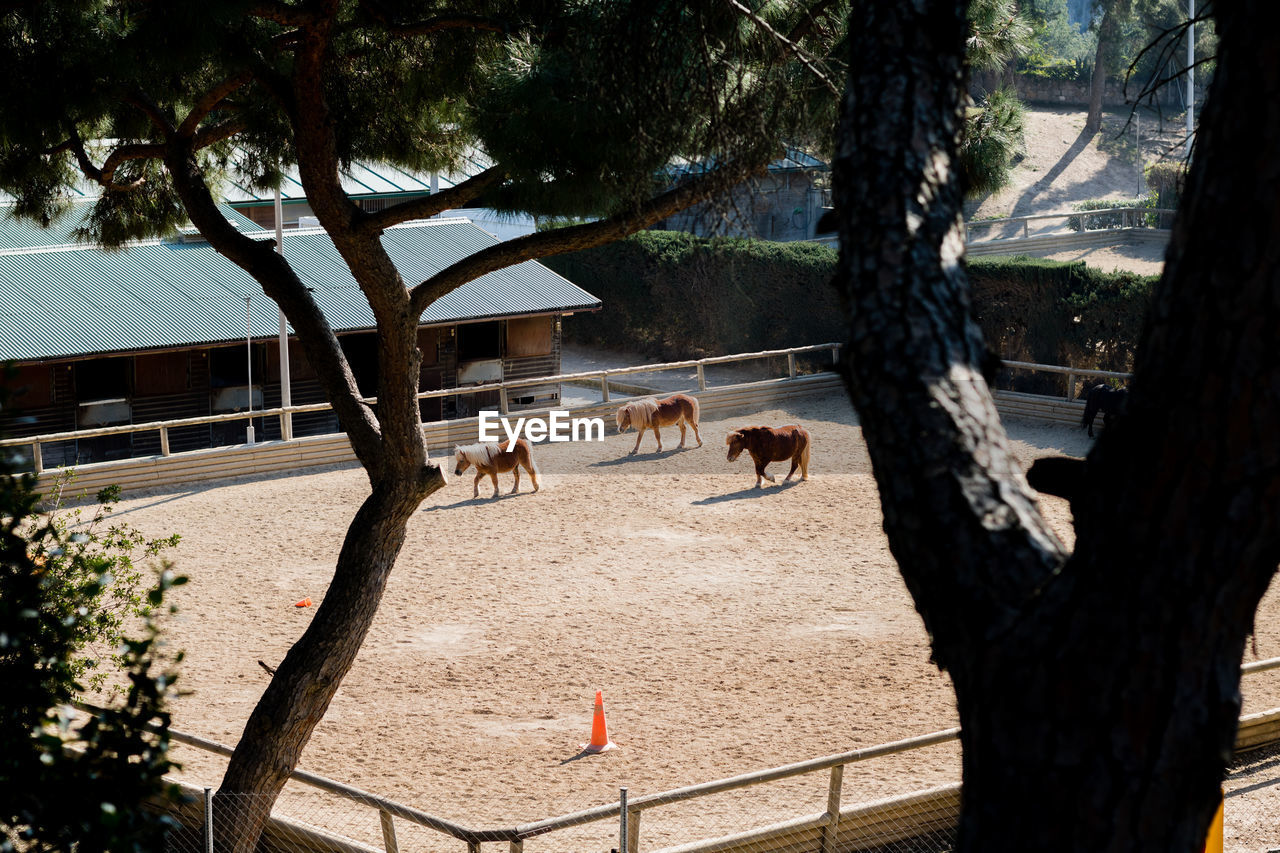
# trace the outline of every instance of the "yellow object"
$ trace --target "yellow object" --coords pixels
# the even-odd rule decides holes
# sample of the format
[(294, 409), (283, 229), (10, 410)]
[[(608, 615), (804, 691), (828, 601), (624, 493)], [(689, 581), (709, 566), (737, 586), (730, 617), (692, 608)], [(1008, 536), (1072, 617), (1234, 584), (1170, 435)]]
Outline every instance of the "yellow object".
[(1203, 853), (1223, 853), (1224, 844), (1223, 837), (1224, 805), (1224, 799), (1220, 799), (1219, 805), (1209, 829)]

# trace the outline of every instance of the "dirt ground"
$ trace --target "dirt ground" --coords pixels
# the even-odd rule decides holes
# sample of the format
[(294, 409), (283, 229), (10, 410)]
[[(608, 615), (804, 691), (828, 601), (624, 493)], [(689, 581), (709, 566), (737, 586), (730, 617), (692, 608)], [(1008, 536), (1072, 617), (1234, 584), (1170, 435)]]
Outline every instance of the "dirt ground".
[[(626, 457), (635, 437), (610, 433), (603, 443), (538, 446), (544, 488), (510, 497), (471, 499), (470, 474), (431, 497), (417, 515), (369, 639), (302, 757), (301, 767), (469, 826), (507, 826), (615, 801), (622, 785), (632, 797), (936, 731), (957, 722), (949, 680), (930, 663), (927, 636), (887, 549), (877, 494), (855, 416), (843, 394), (705, 422), (702, 448), (676, 451), (674, 430), (660, 455), (648, 437), (638, 457)], [(293, 604), (306, 597), (322, 606), (335, 554), (367, 487), (360, 470), (349, 467), (127, 496), (117, 515), (150, 535), (181, 533), (176, 567), (192, 579), (173, 596), (181, 611), (170, 626), (171, 643), (186, 650), (175, 729), (234, 745), (268, 678), (257, 662), (278, 663), (315, 612)], [(1028, 112), (1028, 147), (1010, 190), (971, 205), (970, 215), (1003, 216), (1062, 211), (1085, 198), (1133, 198), (1137, 163), (1114, 134), (1084, 138), (1080, 111), (1035, 110)], [(825, 773), (677, 818), (645, 817), (644, 844), (674, 843), (825, 809)], [(799, 421), (815, 436), (810, 481), (755, 490), (749, 461), (726, 462), (723, 435), (739, 425)], [(849, 804), (959, 779), (958, 751), (953, 744), (846, 771), (843, 802)], [(1025, 464), (1045, 453), (1084, 454), (1089, 442), (1080, 431), (1011, 420), (1012, 449)], [(378, 830), (367, 814), (333, 825), (335, 807), (303, 794), (282, 800), (288, 814), (376, 844)], [(1102, 267), (1158, 272), (1163, 250), (1119, 246), (1068, 254)], [(1257, 656), (1280, 655), (1280, 601), (1270, 592), (1260, 612)], [(595, 690), (603, 690), (610, 735), (620, 749), (585, 756)], [(216, 787), (223, 765), (220, 760), (179, 745), (183, 779)], [(1246, 680), (1246, 712), (1280, 705), (1280, 678), (1273, 674)], [(1064, 541), (1072, 537), (1066, 502), (1045, 497), (1041, 508)], [(576, 842), (576, 849), (609, 849), (608, 826)], [(436, 850), (439, 835), (409, 846)]]
[[(371, 634), (302, 758), (301, 767), (470, 826), (512, 825), (613, 801), (624, 784), (633, 797), (940, 730), (957, 722), (949, 680), (930, 663), (927, 637), (887, 548), (877, 494), (855, 415), (843, 395), (800, 398), (781, 408), (703, 422), (704, 447), (677, 450), (674, 429), (660, 455), (649, 436), (637, 457), (627, 457), (634, 435), (610, 433), (603, 442), (537, 446), (542, 491), (490, 499), (487, 481), (474, 501), (469, 473), (429, 498), (417, 514)], [(257, 662), (278, 663), (315, 612), (293, 604), (306, 596), (321, 606), (340, 540), (367, 487), (361, 470), (344, 468), (127, 496), (116, 516), (151, 535), (181, 533), (176, 567), (192, 579), (173, 596), (181, 611), (169, 628), (173, 644), (186, 650), (173, 726), (179, 730), (234, 745), (268, 678)], [(814, 437), (810, 480), (756, 490), (749, 460), (725, 461), (724, 436), (739, 425), (802, 422)], [(766, 790), (748, 803), (725, 808), (725, 827), (705, 826), (716, 810), (699, 810), (697, 827), (649, 821), (645, 838), (681, 841), (740, 825), (746, 808), (752, 825), (824, 809), (826, 773)], [(853, 803), (958, 779), (958, 752), (950, 745), (846, 771), (844, 802)], [(1012, 447), (1024, 464), (1045, 453), (1082, 454), (1089, 445), (1082, 431), (1011, 420)], [(607, 724), (618, 750), (584, 757), (596, 689), (604, 690)], [(216, 787), (222, 761), (179, 746), (185, 779)], [(1059, 535), (1071, 541), (1066, 502), (1046, 496), (1041, 506)], [(1267, 627), (1259, 636), (1260, 655), (1280, 654), (1280, 633)], [(1275, 695), (1250, 700), (1255, 711)], [(1280, 611), (1272, 596), (1262, 613)]]
[[(1160, 114), (1149, 108), (1132, 114), (1127, 108), (1105, 111), (1102, 130), (1095, 134), (1084, 132), (1086, 113), (1080, 109), (1036, 106), (1027, 108), (1023, 150), (1012, 171), (1010, 185), (997, 193), (966, 203), (966, 219), (976, 220), (1071, 212), (1077, 202), (1099, 199), (1114, 199), (1119, 207), (1133, 202), (1139, 194), (1141, 168), (1162, 160), (1178, 159), (1184, 130), (1181, 115)], [(1164, 247), (1150, 244), (1121, 245), (1038, 254), (1060, 261), (1083, 260), (1090, 265), (1108, 271), (1119, 269), (1150, 275), (1159, 273), (1163, 267)], [(1060, 229), (1062, 222), (1045, 222), (1043, 229)], [(985, 233), (979, 228), (972, 229), (975, 235)]]

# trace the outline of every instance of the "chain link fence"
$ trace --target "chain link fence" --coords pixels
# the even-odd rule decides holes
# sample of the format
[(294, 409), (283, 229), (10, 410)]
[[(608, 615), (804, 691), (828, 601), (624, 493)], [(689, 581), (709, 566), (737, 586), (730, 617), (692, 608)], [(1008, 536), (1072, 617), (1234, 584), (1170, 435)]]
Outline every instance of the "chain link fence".
[(1235, 758), (1224, 784), (1223, 837), (1225, 853), (1280, 853), (1280, 744), (1240, 754)]

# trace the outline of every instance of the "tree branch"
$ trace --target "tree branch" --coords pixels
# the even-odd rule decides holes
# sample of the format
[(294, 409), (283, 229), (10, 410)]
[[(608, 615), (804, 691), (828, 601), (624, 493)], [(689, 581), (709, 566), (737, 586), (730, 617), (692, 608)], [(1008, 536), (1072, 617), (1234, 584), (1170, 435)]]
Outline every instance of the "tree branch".
[(145, 114), (152, 122), (163, 138), (168, 139), (174, 135), (176, 129), (169, 116), (165, 115), (158, 105), (142, 92), (136, 92), (122, 97), (124, 102), (136, 108)]
[(125, 145), (116, 149), (109, 155), (102, 168), (95, 167), (77, 132), (72, 127), (68, 141), (63, 145), (72, 152), (82, 173), (89, 179), (108, 190), (127, 192), (138, 188), (145, 183), (145, 179), (140, 178), (127, 184), (119, 184), (114, 181), (115, 170), (125, 161), (143, 159), (161, 159), (164, 152), (163, 146), (156, 144), (137, 144)]
[(270, 242), (253, 240), (233, 228), (219, 210), (194, 159), (194, 151), (189, 141), (176, 140), (166, 148), (165, 162), (177, 192), (192, 222), (215, 250), (239, 266), (260, 283), (267, 295), (277, 303), (295, 329), (313, 368), (358, 457), (373, 477), (380, 468), (380, 430), (371, 408), (364, 403), (354, 376), (334, 332), (305, 285), (284, 257), (275, 252)]
[(250, 7), (247, 11), (249, 15), (285, 26), (299, 28), (310, 24), (316, 19), (314, 13), (306, 11), (302, 8), (268, 0), (263, 0)]
[(594, 222), (530, 235), (502, 242), (463, 258), (412, 289), (411, 294), (413, 316), (418, 317), (434, 302), (458, 287), (487, 273), (525, 261), (602, 245), (630, 235), (690, 206), (729, 189), (763, 170), (766, 164), (737, 163), (720, 167), (714, 171), (688, 181), (643, 203), (631, 211)]
[(250, 71), (244, 71), (225, 80), (212, 88), (197, 100), (177, 129), (177, 136), (191, 139), (196, 133), (201, 121), (219, 106), (225, 98), (251, 81), (254, 77)]
[(481, 15), (465, 14), (439, 15), (414, 22), (394, 22), (384, 13), (379, 2), (361, 2), (359, 8), (372, 20), (392, 34), (400, 36), (417, 36), (428, 35), (448, 30), (474, 30), (505, 33), (512, 29), (509, 22)]
[(361, 220), (359, 228), (379, 233), (393, 225), (413, 220), (429, 218), (449, 209), (465, 207), (503, 179), (505, 173), (501, 166), (494, 166), (452, 187), (429, 195), (371, 213)]

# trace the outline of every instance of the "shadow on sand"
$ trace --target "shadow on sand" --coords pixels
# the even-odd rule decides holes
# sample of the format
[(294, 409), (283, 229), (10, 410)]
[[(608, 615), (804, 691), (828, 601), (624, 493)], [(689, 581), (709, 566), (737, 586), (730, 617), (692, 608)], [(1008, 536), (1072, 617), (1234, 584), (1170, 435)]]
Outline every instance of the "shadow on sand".
[(770, 487), (750, 487), (739, 491), (708, 497), (690, 503), (695, 506), (713, 505), (738, 500), (759, 498), (787, 490), (797, 485), (802, 481), (797, 479)]
[(440, 504), (424, 507), (422, 512), (429, 512), (495, 503), (503, 500), (523, 497), (533, 495), (535, 492), (523, 490), (514, 494), (503, 492), (495, 496), (481, 496), (469, 499), (460, 500), (450, 504)]

